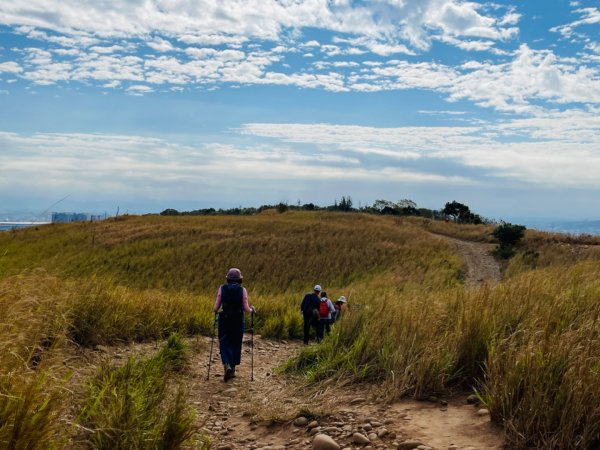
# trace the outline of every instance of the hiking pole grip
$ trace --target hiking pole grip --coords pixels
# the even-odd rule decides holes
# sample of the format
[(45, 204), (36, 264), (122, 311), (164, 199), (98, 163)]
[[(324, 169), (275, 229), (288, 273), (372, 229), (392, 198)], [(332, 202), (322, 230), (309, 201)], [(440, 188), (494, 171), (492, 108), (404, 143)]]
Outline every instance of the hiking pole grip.
[(210, 376), (210, 370), (211, 366), (214, 343), (214, 342), (216, 331), (216, 326), (217, 322), (218, 314), (219, 313), (215, 312), (213, 324), (213, 330), (211, 340), (211, 345), (210, 349), (208, 367), (207, 376), (206, 380), (208, 381)]

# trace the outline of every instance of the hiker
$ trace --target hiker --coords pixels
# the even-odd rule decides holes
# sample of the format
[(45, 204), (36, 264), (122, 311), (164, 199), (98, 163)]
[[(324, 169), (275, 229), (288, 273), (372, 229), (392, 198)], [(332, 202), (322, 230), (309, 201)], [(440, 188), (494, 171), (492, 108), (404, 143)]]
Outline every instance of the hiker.
[(220, 286), (217, 295), (214, 308), (215, 315), (218, 313), (218, 332), (220, 353), (224, 369), (224, 381), (228, 381), (230, 378), (235, 377), (235, 367), (240, 364), (242, 342), (244, 330), (244, 312), (249, 313), (257, 313), (254, 307), (249, 306), (247, 292), (245, 288), (241, 286), (243, 278), (240, 270), (236, 268), (232, 268), (228, 270), (226, 277), (227, 283)]
[(320, 302), (319, 292), (320, 293), (322, 289), (319, 284), (314, 286), (313, 292), (305, 294), (300, 307), (301, 312), (303, 316), (304, 326), (304, 344), (308, 344), (309, 340), (310, 328), (314, 326), (317, 336), (318, 334), (319, 308)]
[(327, 298), (327, 293), (324, 291), (322, 291), (319, 306), (319, 318), (317, 330), (317, 341), (321, 341), (324, 336), (324, 332), (329, 335), (332, 315), (335, 311), (333, 304), (329, 298)]
[(333, 315), (332, 321), (331, 322), (333, 323), (340, 319), (347, 309), (347, 300), (345, 296), (340, 296), (338, 300), (334, 303), (335, 312)]

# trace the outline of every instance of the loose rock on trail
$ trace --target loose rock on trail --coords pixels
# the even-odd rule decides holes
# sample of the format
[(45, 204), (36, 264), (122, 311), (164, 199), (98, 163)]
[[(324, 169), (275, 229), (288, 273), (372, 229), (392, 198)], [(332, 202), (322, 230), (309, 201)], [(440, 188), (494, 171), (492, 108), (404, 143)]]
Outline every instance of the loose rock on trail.
[(241, 363), (233, 380), (224, 382), (218, 351), (214, 351), (210, 379), (206, 380), (210, 339), (205, 338), (202, 351), (194, 353), (190, 370), (185, 381), (190, 391), (190, 397), (199, 414), (199, 421), (212, 440), (214, 449), (257, 450), (314, 449), (390, 449), (409, 448), (428, 449), (501, 449), (503, 442), (501, 431), (491, 424), (489, 415), (480, 415), (474, 405), (468, 404), (465, 397), (447, 401), (432, 399), (425, 401), (404, 400), (390, 403), (377, 401), (366, 385), (352, 385), (341, 388), (326, 384), (317, 391), (303, 387), (300, 381), (275, 373), (275, 369), (299, 350), (301, 344), (294, 342), (274, 342), (255, 335), (254, 364), (254, 381), (251, 381), (251, 348), (246, 338)]

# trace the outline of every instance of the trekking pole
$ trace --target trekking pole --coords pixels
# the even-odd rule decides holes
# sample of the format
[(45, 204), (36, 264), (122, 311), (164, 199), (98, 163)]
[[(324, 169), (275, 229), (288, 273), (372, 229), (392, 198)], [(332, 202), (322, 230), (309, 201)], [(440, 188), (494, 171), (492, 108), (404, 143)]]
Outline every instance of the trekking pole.
[(251, 381), (254, 381), (253, 372), (254, 365), (253, 356), (254, 344), (253, 340), (254, 332), (254, 317), (255, 313), (256, 312), (252, 311), (251, 316)]
[(206, 380), (208, 381), (209, 380), (212, 357), (214, 342), (215, 337), (216, 333), (216, 329), (218, 314), (215, 312), (211, 342), (210, 352), (209, 357), (208, 369), (207, 376)]

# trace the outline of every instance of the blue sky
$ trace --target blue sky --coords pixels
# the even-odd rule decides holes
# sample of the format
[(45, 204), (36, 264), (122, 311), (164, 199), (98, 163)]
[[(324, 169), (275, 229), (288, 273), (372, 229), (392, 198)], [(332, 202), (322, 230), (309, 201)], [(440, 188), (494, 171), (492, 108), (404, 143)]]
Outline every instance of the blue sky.
[(205, 207), (256, 206), (277, 201), (327, 204), (350, 194), (356, 205), (407, 198), (424, 207), (439, 208), (452, 199), (468, 204), (474, 211), (491, 218), (544, 217), (600, 218), (600, 4), (599, 0), (494, 2), (447, 0), (276, 0), (60, 0), (13, 0), (0, 5), (0, 211), (44, 211), (57, 200), (69, 196), (53, 210), (157, 212), (169, 207), (185, 210)]

